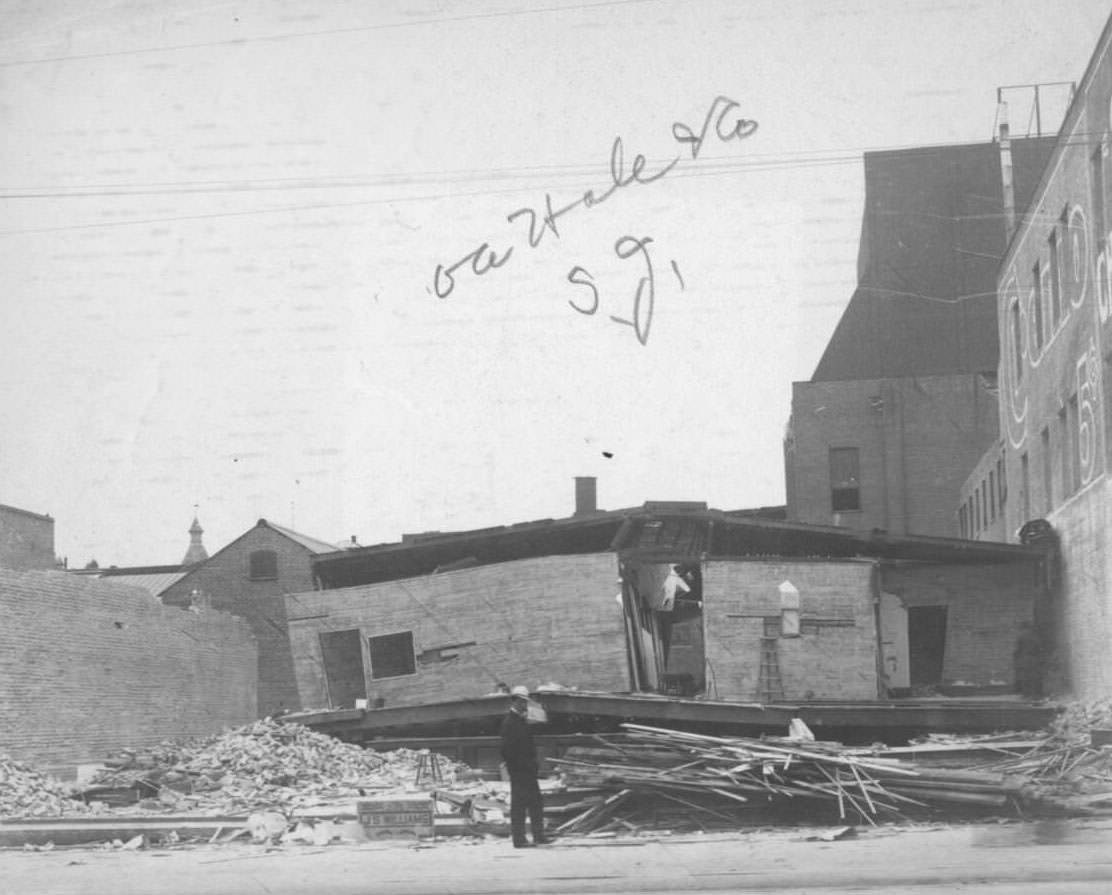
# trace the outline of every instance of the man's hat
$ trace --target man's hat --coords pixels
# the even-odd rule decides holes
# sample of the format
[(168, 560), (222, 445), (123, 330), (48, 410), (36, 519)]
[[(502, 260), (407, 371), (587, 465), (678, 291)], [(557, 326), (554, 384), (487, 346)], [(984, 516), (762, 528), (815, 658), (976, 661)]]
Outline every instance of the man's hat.
[(527, 687), (520, 685), (516, 685), (511, 689), (510, 694), (513, 697), (519, 697), (528, 699), (530, 696), (530, 692)]

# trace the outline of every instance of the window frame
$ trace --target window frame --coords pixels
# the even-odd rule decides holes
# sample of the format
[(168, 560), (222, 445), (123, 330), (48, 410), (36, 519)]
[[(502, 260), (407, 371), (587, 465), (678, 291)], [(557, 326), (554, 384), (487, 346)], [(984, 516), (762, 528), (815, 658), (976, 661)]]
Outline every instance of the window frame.
[(1058, 222), (1056, 222), (1048, 237), (1049, 261), (1044, 275), (1047, 277), (1050, 293), (1050, 304), (1052, 323), (1052, 332), (1056, 332), (1064, 318), (1064, 314), (1061, 277), (1060, 241)]
[(1033, 283), (1031, 303), (1032, 309), (1032, 326), (1034, 338), (1034, 346), (1036, 353), (1041, 351), (1045, 340), (1044, 317), (1043, 303), (1044, 299), (1044, 292), (1041, 278), (1043, 273), (1041, 260), (1035, 262), (1032, 271)]
[[(278, 580), (278, 552), (272, 548), (259, 548), (250, 553), (248, 559), (248, 580), (253, 581), (273, 581)], [(256, 568), (257, 558), (268, 557), (271, 562), (269, 574), (265, 574), (266, 569), (257, 573)]]
[[(862, 508), (861, 491), (860, 451), (857, 446), (828, 447), (828, 469), (830, 492), (831, 512), (835, 513), (848, 512), (860, 512)], [(835, 457), (852, 457), (851, 469), (854, 474), (845, 480), (853, 485), (839, 484), (836, 478), (837, 465), (835, 461)], [(852, 494), (852, 506), (842, 506), (839, 498), (847, 497)]]
[[(368, 675), (371, 680), (391, 680), (399, 678), (415, 676), (418, 672), (416, 646), (413, 629), (405, 629), (384, 634), (374, 635), (367, 635), (368, 659)], [(378, 673), (376, 669), (375, 652), (375, 642), (408, 635), (409, 640), (410, 670), (397, 673), (383, 674)]]
[(1042, 427), (1040, 438), (1042, 451), (1042, 467), (1044, 494), (1044, 515), (1048, 515), (1054, 509), (1053, 466), (1053, 457), (1050, 425)]

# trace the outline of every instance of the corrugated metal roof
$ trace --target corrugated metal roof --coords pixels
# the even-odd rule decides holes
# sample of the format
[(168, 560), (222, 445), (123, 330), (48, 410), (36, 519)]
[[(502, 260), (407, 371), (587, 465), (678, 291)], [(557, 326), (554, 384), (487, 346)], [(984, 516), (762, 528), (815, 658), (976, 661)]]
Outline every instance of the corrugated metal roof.
[(330, 553), (336, 552), (341, 549), (335, 545), (294, 531), (266, 520), (267, 526), (301, 545), (315, 554)]
[(185, 570), (171, 573), (154, 573), (131, 575), (122, 575), (102, 574), (94, 577), (109, 579), (116, 583), (145, 589), (153, 595), (158, 596), (182, 578), (186, 574)]
[(157, 597), (187, 574), (191, 568), (174, 566), (142, 566), (138, 567), (109, 568), (98, 570), (70, 570), (70, 574), (106, 580), (110, 580), (114, 583), (143, 589)]

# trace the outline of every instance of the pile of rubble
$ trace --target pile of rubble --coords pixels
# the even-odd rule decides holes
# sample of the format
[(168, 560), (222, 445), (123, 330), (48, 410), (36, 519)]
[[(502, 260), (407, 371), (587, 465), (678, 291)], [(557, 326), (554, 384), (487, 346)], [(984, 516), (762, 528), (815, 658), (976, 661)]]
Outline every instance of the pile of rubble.
[(0, 816), (51, 817), (86, 814), (90, 811), (84, 804), (72, 800), (66, 787), (53, 778), (0, 752)]
[[(234, 814), (268, 808), (288, 811), (356, 799), (361, 796), (414, 789), (424, 761), (431, 764), (430, 754), (406, 749), (380, 753), (342, 742), (294, 723), (279, 723), (269, 719), (197, 741), (181, 743), (171, 742), (140, 751), (123, 751), (104, 762), (108, 767), (97, 774), (79, 794), (84, 801), (117, 804), (137, 803), (141, 809), (194, 813), (202, 811)], [(428, 786), (450, 784), (471, 769), (438, 755), (435, 762), (438, 780), (429, 780)]]
[(997, 759), (985, 766), (999, 772), (1023, 776), (1027, 780), (1025, 792), (1032, 801), (1067, 812), (1075, 812), (1112, 805), (1112, 698), (1099, 701), (1068, 705), (1049, 727), (1042, 738), (1025, 754)]

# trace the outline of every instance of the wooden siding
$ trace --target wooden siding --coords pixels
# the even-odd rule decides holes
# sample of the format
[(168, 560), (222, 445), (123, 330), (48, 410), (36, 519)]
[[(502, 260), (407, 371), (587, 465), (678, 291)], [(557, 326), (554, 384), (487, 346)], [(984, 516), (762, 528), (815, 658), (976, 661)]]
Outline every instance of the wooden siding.
[[(325, 707), (328, 699), (319, 634), (352, 628), (361, 631), (368, 699), (383, 699), (386, 705), (410, 705), (476, 696), (491, 692), (498, 681), (532, 687), (549, 682), (584, 689), (619, 691), (629, 689), (621, 609), (615, 597), (619, 590), (616, 556), (606, 553), (528, 559), (358, 587), (296, 594), (286, 598), (291, 643), (301, 701), (306, 707)], [(413, 675), (382, 679), (372, 677), (367, 638), (412, 630), (415, 653), (426, 656)]]

